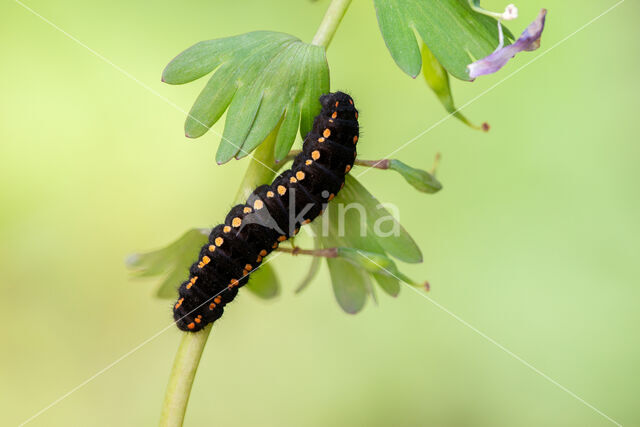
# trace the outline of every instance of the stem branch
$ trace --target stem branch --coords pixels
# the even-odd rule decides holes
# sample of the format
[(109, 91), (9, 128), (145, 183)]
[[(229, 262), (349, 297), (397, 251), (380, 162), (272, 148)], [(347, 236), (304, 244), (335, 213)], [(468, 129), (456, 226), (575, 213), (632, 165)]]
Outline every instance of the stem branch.
[(289, 253), (294, 256), (299, 255), (308, 255), (318, 257), (334, 258), (338, 257), (338, 248), (335, 247), (322, 249), (303, 249), (297, 246), (292, 248), (280, 247), (276, 250), (283, 252)]
[(389, 164), (390, 160), (388, 159), (372, 160), (366, 160), (356, 159), (355, 164), (357, 165), (364, 166), (381, 169), (386, 170), (384, 169), (389, 169)]

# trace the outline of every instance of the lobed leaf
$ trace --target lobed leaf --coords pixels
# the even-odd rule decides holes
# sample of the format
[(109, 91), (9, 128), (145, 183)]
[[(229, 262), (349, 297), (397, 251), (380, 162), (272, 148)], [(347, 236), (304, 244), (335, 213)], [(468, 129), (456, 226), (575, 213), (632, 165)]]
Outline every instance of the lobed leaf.
[(155, 294), (160, 298), (175, 298), (177, 286), (187, 277), (189, 269), (201, 247), (207, 242), (210, 229), (194, 229), (189, 230), (172, 243), (161, 249), (147, 253), (130, 255), (125, 261), (127, 266), (135, 276), (140, 278), (157, 276), (164, 277)]
[[(379, 203), (354, 177), (347, 176), (345, 187), (327, 208), (328, 221), (313, 223), (313, 229), (320, 246), (324, 248), (338, 248), (338, 258), (326, 258), (330, 272), (334, 293), (340, 306), (349, 313), (355, 313), (363, 307), (368, 293), (375, 299), (374, 289), (370, 286), (372, 277), (382, 289), (391, 296), (397, 296), (400, 289), (399, 279), (416, 286), (414, 281), (401, 274), (393, 260), (387, 256), (387, 252), (397, 258), (414, 262), (422, 259), (420, 250), (408, 234)], [(383, 217), (388, 221), (393, 221), (400, 231), (398, 236), (379, 236), (376, 232), (375, 222)]]
[[(418, 263), (422, 262), (422, 255), (420, 250), (415, 242), (407, 232), (364, 186), (358, 182), (356, 178), (346, 175), (345, 186), (335, 199), (346, 205), (353, 203), (363, 206), (366, 211), (366, 216), (367, 236), (378, 243), (382, 249), (399, 260), (409, 263)], [(382, 230), (382, 224), (387, 226)], [(395, 232), (389, 234), (390, 229)]]
[[(422, 61), (419, 47), (414, 32), (418, 34), (444, 68), (456, 78), (469, 81), (470, 79), (466, 66), (478, 58), (482, 58), (490, 54), (498, 44), (497, 21), (490, 17), (474, 12), (466, 0), (374, 0), (380, 30), (393, 59), (404, 72), (415, 78), (420, 71)], [(507, 37), (514, 38), (507, 30)]]
[(217, 163), (225, 163), (234, 157), (239, 158), (246, 156), (260, 144), (282, 119), (282, 124), (277, 134), (275, 147), (276, 161), (285, 158), (295, 140), (298, 127), (303, 138), (311, 128), (313, 119), (320, 111), (319, 96), (329, 91), (329, 72), (323, 47), (305, 43), (288, 34), (264, 31), (258, 31), (237, 36), (198, 43), (177, 56), (166, 68), (163, 74), (163, 81), (172, 84), (180, 84), (195, 80), (213, 71), (213, 74), (195, 102), (185, 123), (185, 132), (188, 137), (196, 138), (205, 134), (228, 109), (227, 119), (216, 157)]

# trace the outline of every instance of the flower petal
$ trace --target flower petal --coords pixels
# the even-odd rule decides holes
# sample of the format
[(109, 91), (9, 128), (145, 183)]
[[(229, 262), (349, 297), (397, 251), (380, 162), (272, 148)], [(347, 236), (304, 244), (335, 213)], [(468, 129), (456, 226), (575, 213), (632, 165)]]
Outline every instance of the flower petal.
[(547, 13), (546, 9), (542, 9), (537, 17), (523, 32), (517, 41), (510, 45), (498, 48), (490, 55), (467, 66), (469, 76), (473, 79), (479, 76), (494, 73), (500, 69), (512, 58), (518, 53), (522, 51), (532, 51), (539, 48), (541, 35), (544, 28), (545, 18)]

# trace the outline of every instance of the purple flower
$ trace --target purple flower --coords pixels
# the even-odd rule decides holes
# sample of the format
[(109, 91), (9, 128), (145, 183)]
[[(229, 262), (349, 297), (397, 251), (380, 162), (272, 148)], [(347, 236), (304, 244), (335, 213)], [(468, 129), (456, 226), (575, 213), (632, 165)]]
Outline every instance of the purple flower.
[(513, 57), (519, 52), (536, 50), (540, 45), (540, 39), (544, 26), (547, 9), (542, 9), (537, 17), (523, 32), (517, 41), (510, 45), (503, 47), (503, 39), (501, 26), (500, 22), (498, 23), (500, 31), (500, 45), (491, 55), (472, 63), (467, 66), (471, 80), (479, 76), (494, 73), (500, 69)]

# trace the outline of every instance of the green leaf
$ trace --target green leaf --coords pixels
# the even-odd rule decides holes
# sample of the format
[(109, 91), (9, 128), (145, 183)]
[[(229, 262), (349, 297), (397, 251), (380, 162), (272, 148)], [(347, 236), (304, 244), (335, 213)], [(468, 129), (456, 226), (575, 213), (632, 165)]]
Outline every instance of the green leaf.
[(366, 252), (355, 248), (345, 247), (338, 247), (338, 256), (341, 257), (355, 265), (371, 273), (386, 274), (387, 269), (392, 268), (393, 262), (389, 257), (379, 254), (380, 253)]
[(409, 263), (417, 263), (422, 262), (422, 255), (420, 249), (408, 233), (363, 185), (350, 175), (346, 175), (345, 188), (337, 195), (336, 200), (345, 207), (350, 204), (361, 205), (366, 211), (366, 235), (369, 240), (375, 240), (383, 250), (400, 260)]
[(350, 314), (354, 314), (358, 312), (363, 308), (365, 304), (369, 286), (369, 280), (367, 274), (359, 268), (344, 260), (337, 258), (328, 258), (327, 261), (335, 297), (341, 308), (346, 312)]
[(190, 229), (174, 242), (163, 248), (147, 253), (130, 255), (125, 261), (127, 266), (137, 278), (159, 276), (164, 277), (155, 294), (160, 298), (172, 299), (176, 297), (176, 289), (188, 275), (189, 268), (196, 259), (200, 249), (208, 240), (209, 230), (205, 229)]
[[(445, 69), (455, 77), (464, 80), (470, 80), (466, 66), (475, 60), (489, 55), (498, 45), (497, 21), (490, 17), (473, 12), (466, 0), (374, 0), (380, 30), (393, 59), (404, 72), (415, 78), (419, 73), (422, 61), (419, 47), (414, 32), (415, 30)], [(505, 28), (505, 35), (510, 38), (514, 37)]]
[(391, 296), (395, 297), (399, 294), (400, 290), (400, 285), (399, 281), (395, 278), (391, 276), (376, 273), (372, 275), (378, 284), (385, 292)]
[(166, 68), (163, 74), (163, 81), (172, 84), (182, 84), (214, 72), (193, 106), (185, 124), (185, 130), (188, 137), (196, 138), (206, 133), (228, 108), (227, 118), (222, 138), (216, 157), (217, 163), (225, 163), (234, 157), (239, 158), (246, 156), (260, 144), (282, 119), (282, 123), (277, 133), (275, 151), (277, 161), (286, 156), (295, 140), (298, 127), (302, 137), (310, 131), (313, 119), (321, 109), (318, 98), (329, 90), (329, 72), (323, 47), (307, 44), (288, 34), (273, 32), (259, 31), (221, 39), (198, 43), (177, 56)]
[[(125, 261), (127, 266), (136, 278), (153, 277), (161, 277), (162, 280), (156, 291), (156, 296), (165, 299), (175, 299), (178, 286), (188, 277), (188, 272), (190, 267), (196, 259), (201, 247), (208, 242), (209, 229), (190, 229), (174, 242), (161, 249), (147, 253), (130, 255)], [(261, 298), (267, 299), (276, 297), (280, 292), (280, 287), (278, 279), (272, 267), (268, 264), (264, 264), (251, 275), (251, 279), (246, 286), (252, 293)]]
[[(372, 277), (387, 294), (396, 297), (400, 290), (400, 280), (412, 286), (422, 286), (400, 272), (395, 263), (386, 253), (409, 262), (420, 262), (422, 258), (419, 248), (404, 229), (392, 218), (388, 211), (379, 207), (379, 202), (354, 178), (348, 175), (343, 189), (328, 206), (324, 216), (313, 222), (311, 226), (315, 236), (316, 248), (337, 248), (337, 258), (325, 258), (329, 269), (334, 293), (341, 308), (348, 313), (356, 313), (363, 308), (368, 294), (375, 298), (374, 288), (370, 285)], [(397, 226), (398, 235), (383, 237), (376, 235), (376, 222), (382, 218)], [(306, 286), (316, 273), (320, 258), (314, 256), (311, 269), (298, 291)]]
[(250, 279), (246, 286), (248, 290), (260, 298), (265, 299), (270, 299), (280, 295), (280, 284), (275, 272), (271, 265), (267, 264), (263, 264), (251, 274)]
[(471, 128), (488, 131), (488, 124), (484, 123), (480, 126), (475, 125), (468, 120), (463, 114), (459, 112), (455, 106), (450, 88), (449, 75), (426, 45), (423, 44), (422, 50), (423, 70), (423, 75), (429, 87), (431, 88), (447, 111), (448, 112)]
[(413, 168), (396, 159), (391, 159), (389, 162), (389, 168), (400, 173), (407, 182), (419, 191), (431, 194), (438, 192), (442, 189), (442, 184), (431, 174), (423, 170)]
[[(347, 313), (354, 314), (358, 312), (364, 307), (370, 287), (369, 278), (367, 272), (344, 259), (338, 258), (326, 258), (332, 282), (333, 291), (337, 301), (341, 308)], [(324, 235), (318, 234), (320, 245), (324, 248), (330, 248), (340, 246), (341, 240), (335, 232)]]
[[(348, 262), (369, 277), (373, 277), (383, 290), (391, 296), (397, 296), (400, 288), (397, 277), (413, 285), (413, 281), (400, 274), (393, 260), (388, 257), (380, 241), (380, 237), (375, 234), (375, 219), (382, 217), (395, 222), (388, 212), (380, 217), (378, 202), (354, 178), (348, 177), (345, 187), (328, 206), (326, 214), (328, 221), (313, 223), (314, 233), (318, 236), (324, 248), (337, 247), (339, 259)], [(349, 271), (343, 271), (341, 276), (332, 276), (334, 292), (342, 307), (349, 306), (357, 306), (361, 301), (363, 289), (375, 297), (369, 281), (363, 282), (360, 276), (345, 276)], [(402, 230), (399, 244), (404, 244), (408, 249), (405, 258), (412, 260), (421, 257), (420, 251), (413, 241), (399, 225), (395, 223)], [(352, 193), (354, 189), (359, 194), (374, 200), (373, 204), (367, 203)], [(386, 241), (390, 237), (385, 237), (381, 240)], [(395, 245), (388, 246), (395, 250)], [(328, 258), (330, 269), (332, 263)], [(396, 255), (404, 255), (396, 251)], [(352, 288), (354, 282), (357, 287)]]

